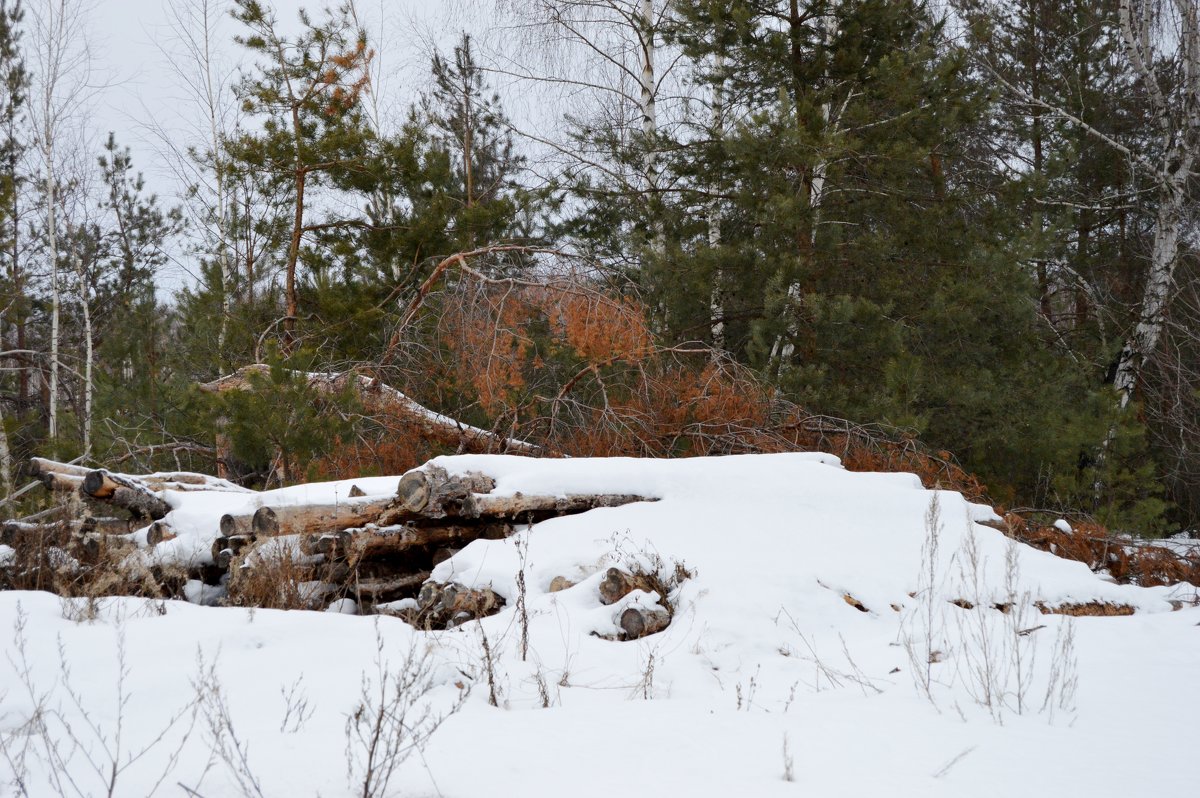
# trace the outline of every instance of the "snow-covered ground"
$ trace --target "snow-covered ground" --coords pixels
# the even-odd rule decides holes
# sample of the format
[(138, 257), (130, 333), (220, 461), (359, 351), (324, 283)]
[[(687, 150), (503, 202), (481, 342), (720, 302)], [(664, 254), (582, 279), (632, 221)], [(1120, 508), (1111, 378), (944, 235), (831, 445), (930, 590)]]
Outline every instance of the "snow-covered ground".
[[(1200, 709), (1200, 615), (1194, 586), (1148, 589), (1110, 584), (1080, 565), (1011, 542), (979, 522), (992, 514), (952, 493), (926, 491), (911, 475), (848, 473), (831, 456), (791, 454), (684, 460), (540, 460), (494, 456), (440, 458), (449, 471), (481, 470), (497, 479), (496, 493), (602, 491), (656, 496), (659, 500), (546, 521), (503, 541), (477, 541), (437, 568), (434, 579), (492, 588), (509, 602), (499, 614), (449, 631), (418, 633), (397, 618), (199, 607), (185, 603), (111, 599), (94, 606), (35, 593), (0, 593), (0, 634), (7, 655), (0, 664), (0, 795), (106, 795), (116, 758), (115, 795), (282, 796), (363, 795), (374, 718), (384, 718), (369, 794), (416, 796), (956, 796), (1120, 796), (1193, 794), (1200, 777), (1194, 739)], [(668, 577), (678, 562), (692, 575), (671, 593), (675, 619), (665, 631), (636, 641), (611, 641), (617, 616), (631, 603), (652, 604), (661, 597), (637, 591), (611, 606), (601, 605), (597, 587), (608, 566), (658, 568)], [(179, 537), (155, 556), (204, 558), (219, 514), (263, 497), (193, 493), (172, 495)], [(1039, 612), (1035, 606), (1097, 604), (1135, 608), (1133, 616), (1072, 618)], [(349, 492), (349, 482), (289, 489), (295, 500)], [(404, 759), (385, 785), (380, 755), (391, 739)], [(441, 715), (444, 723), (418, 747), (410, 731)], [(370, 495), (393, 491), (393, 479), (353, 481)], [(516, 576), (524, 571), (527, 633), (526, 655)], [(561, 575), (577, 584), (551, 594), (550, 582)], [(417, 684), (394, 702), (396, 678)]]

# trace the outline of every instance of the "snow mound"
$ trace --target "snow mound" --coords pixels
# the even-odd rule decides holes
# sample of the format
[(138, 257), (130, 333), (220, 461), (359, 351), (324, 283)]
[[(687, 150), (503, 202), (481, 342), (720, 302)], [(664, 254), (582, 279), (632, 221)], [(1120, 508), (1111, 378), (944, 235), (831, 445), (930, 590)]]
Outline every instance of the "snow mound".
[[(362, 794), (341, 768), (343, 750), (361, 766), (362, 751), (346, 739), (361, 707), (362, 692), (427, 656), (429, 688), (414, 699), (447, 714), (468, 690), (464, 705), (394, 774), (388, 794), (463, 796), (740, 795), (923, 796), (1183, 794), (1199, 774), (1186, 746), (1200, 706), (1200, 614), (1191, 585), (1149, 589), (1109, 583), (1078, 564), (1013, 542), (982, 522), (995, 514), (951, 492), (925, 490), (914, 475), (849, 473), (829, 454), (780, 454), (682, 460), (592, 459), (556, 460), (474, 455), (436, 459), (450, 473), (482, 472), (496, 479), (495, 494), (631, 493), (658, 499), (543, 521), (505, 540), (473, 542), (434, 569), (434, 580), (493, 590), (507, 601), (499, 613), (445, 632), (419, 633), (395, 617), (358, 617), (343, 603), (326, 613), (256, 611), (128, 600), (70, 603), (42, 594), (0, 593), (0, 630), (13, 629), (10, 658), (0, 664), (0, 780), (24, 762), (28, 784), (48, 786), (65, 767), (89, 785), (86, 754), (103, 759), (104, 745), (61, 746), (68, 762), (54, 762), (27, 723), (39, 701), (67, 721), (90, 716), (102, 731), (123, 715), (127, 750), (153, 740), (172, 710), (187, 703), (197, 681), (220, 684), (230, 723), (223, 733), (248, 744), (242, 762), (267, 795)], [(173, 494), (172, 524), (184, 534), (156, 549), (156, 557), (197, 558), (210, 547), (219, 515), (254, 504), (348, 496), (351, 484), (374, 496), (394, 492), (396, 477), (305, 486), (257, 495)], [(146, 794), (169, 763), (169, 779), (206, 796), (243, 794), (237, 768), (209, 762), (219, 733), (201, 722), (172, 765), (168, 757), (185, 734), (175, 725), (157, 749), (123, 772), (118, 794)], [(669, 604), (674, 616), (666, 630), (635, 641), (616, 641), (617, 620), (626, 607)], [(598, 589), (609, 567), (660, 574), (669, 596), (638, 590), (606, 607)], [(1130, 616), (1073, 618), (1041, 610), (1119, 608)], [(125, 710), (117, 699), (122, 661), (128, 671)]]

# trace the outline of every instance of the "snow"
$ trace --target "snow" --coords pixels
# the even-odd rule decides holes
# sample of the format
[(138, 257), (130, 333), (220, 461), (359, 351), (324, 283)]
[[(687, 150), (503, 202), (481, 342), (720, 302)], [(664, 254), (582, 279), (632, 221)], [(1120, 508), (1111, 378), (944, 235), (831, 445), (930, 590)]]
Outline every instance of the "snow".
[(1060, 531), (1069, 534), (1073, 532), (1073, 528), (1071, 526), (1065, 519), (1059, 519), (1055, 521), (1053, 526)]
[[(477, 455), (440, 458), (435, 463), (454, 473), (481, 471), (496, 479), (495, 493), (632, 492), (655, 500), (544, 521), (502, 541), (476, 541), (436, 568), (434, 579), (492, 589), (508, 600), (500, 614), (444, 632), (419, 633), (395, 617), (363, 617), (341, 602), (325, 613), (249, 610), (127, 599), (65, 601), (47, 594), (0, 592), (0, 630), (9, 656), (0, 662), (0, 782), (11, 782), (18, 752), (27, 748), (28, 795), (54, 794), (54, 773), (73, 773), (85, 795), (105, 793), (83, 752), (98, 760), (122, 716), (124, 755), (153, 740), (209, 673), (219, 681), (233, 728), (263, 795), (361, 795), (346, 775), (347, 728), (364, 688), (427, 655), (432, 712), (448, 713), (466, 690), (465, 704), (394, 775), (386, 794), (428, 796), (689, 795), (951, 796), (1191, 794), (1200, 771), (1189, 744), (1200, 708), (1200, 607), (1175, 607), (1196, 597), (1196, 587), (1146, 588), (1113, 584), (1078, 564), (1015, 543), (981, 522), (996, 514), (951, 492), (925, 490), (913, 475), (849, 473), (830, 455), (786, 454), (679, 460), (589, 459), (547, 460)], [(285, 501), (344, 500), (352, 483), (375, 497), (394, 492), (397, 476), (304, 486), (261, 494), (172, 494), (170, 522), (183, 533), (154, 554), (188, 559), (209, 548), (220, 514)], [(692, 575), (670, 592), (676, 615), (667, 630), (638, 641), (610, 641), (624, 608), (664, 598), (637, 590), (611, 607), (600, 604), (597, 587), (608, 566), (639, 567), (670, 577), (678, 562)], [(234, 772), (220, 761), (210, 766), (213, 731), (199, 721), (157, 794), (180, 794), (179, 783), (207, 797), (243, 794)], [(183, 721), (119, 777), (118, 795), (149, 795), (187, 729)], [(59, 750), (67, 763), (48, 763), (40, 735), (27, 733), (37, 696), (43, 696), (51, 737), (64, 740), (60, 717), (85, 737), (84, 711), (103, 733)], [(1038, 612), (1033, 604), (1108, 602), (1137, 608), (1134, 616), (1070, 618)], [(525, 568), (528, 653), (522, 660), (517, 574)], [(1002, 697), (984, 705), (981, 662)], [(128, 673), (123, 718), (116, 695), (123, 656)], [(549, 583), (560, 575), (577, 584), (550, 594)], [(489, 706), (489, 658), (499, 707)]]

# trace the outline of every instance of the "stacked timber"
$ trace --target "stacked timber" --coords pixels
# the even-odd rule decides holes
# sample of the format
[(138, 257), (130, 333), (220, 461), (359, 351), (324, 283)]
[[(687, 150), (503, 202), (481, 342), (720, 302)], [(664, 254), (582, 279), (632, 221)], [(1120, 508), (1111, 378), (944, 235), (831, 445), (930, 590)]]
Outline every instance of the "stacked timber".
[[(333, 504), (272, 505), (267, 502), (253, 511), (222, 516), (212, 550), (215, 565), (244, 579), (246, 570), (277, 568), (280, 556), (292, 559), (285, 571), (295, 574), (299, 567), (314, 587), (307, 595), (325, 601), (351, 599), (360, 612), (387, 612), (398, 615), (423, 628), (448, 628), (499, 610), (505, 602), (495, 593), (428, 581), (434, 567), (474, 540), (498, 540), (512, 535), (517, 526), (553, 517), (648, 500), (642, 496), (627, 494), (534, 495), (525, 494), (497, 495), (495, 480), (482, 473), (453, 474), (432, 463), (403, 475), (394, 495), (362, 497)], [(272, 542), (291, 537), (295, 545), (279, 546)]]
[[(207, 475), (182, 472), (134, 475), (35, 458), (29, 469), (62, 503), (34, 518), (3, 524), (0, 542), (15, 549), (52, 546), (62, 551), (56, 560), (96, 561), (109, 551), (155, 546), (176, 536), (167, 491), (238, 491), (254, 495), (243, 511), (225, 514), (214, 524), (210, 563), (193, 567), (186, 577), (227, 588), (232, 602), (256, 606), (315, 607), (349, 599), (361, 612), (392, 612), (423, 628), (448, 628), (498, 611), (504, 599), (491, 591), (429, 581), (434, 567), (474, 540), (503, 540), (520, 526), (549, 518), (651, 499), (633, 494), (573, 494), (563, 495), (497, 494), (495, 479), (481, 473), (453, 474), (432, 462), (401, 477), (394, 494), (368, 496), (354, 487), (350, 499), (332, 503), (272, 503), (272, 493), (256, 493)], [(632, 584), (606, 586), (626, 592), (649, 585)], [(644, 617), (647, 630), (658, 625), (658, 617)], [(629, 637), (641, 636), (630, 628)]]

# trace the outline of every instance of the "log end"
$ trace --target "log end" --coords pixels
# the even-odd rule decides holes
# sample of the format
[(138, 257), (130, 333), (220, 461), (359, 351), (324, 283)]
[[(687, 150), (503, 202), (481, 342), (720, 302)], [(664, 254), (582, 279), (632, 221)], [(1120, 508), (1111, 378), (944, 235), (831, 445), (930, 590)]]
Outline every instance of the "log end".
[(620, 616), (619, 625), (624, 633), (626, 640), (635, 640), (658, 632), (666, 628), (670, 622), (670, 617), (667, 611), (658, 607), (649, 608), (637, 607), (629, 607)]
[(431, 491), (429, 476), (424, 471), (412, 471), (402, 477), (397, 488), (397, 497), (402, 507), (408, 512), (417, 513), (425, 509), (429, 502)]
[(83, 479), (82, 489), (85, 494), (94, 498), (106, 498), (111, 496), (120, 485), (112, 479), (108, 472), (102, 469), (89, 471)]
[(262, 536), (273, 536), (279, 534), (279, 523), (278, 516), (272, 508), (264, 506), (257, 509), (253, 515), (251, 524), (254, 534)]

